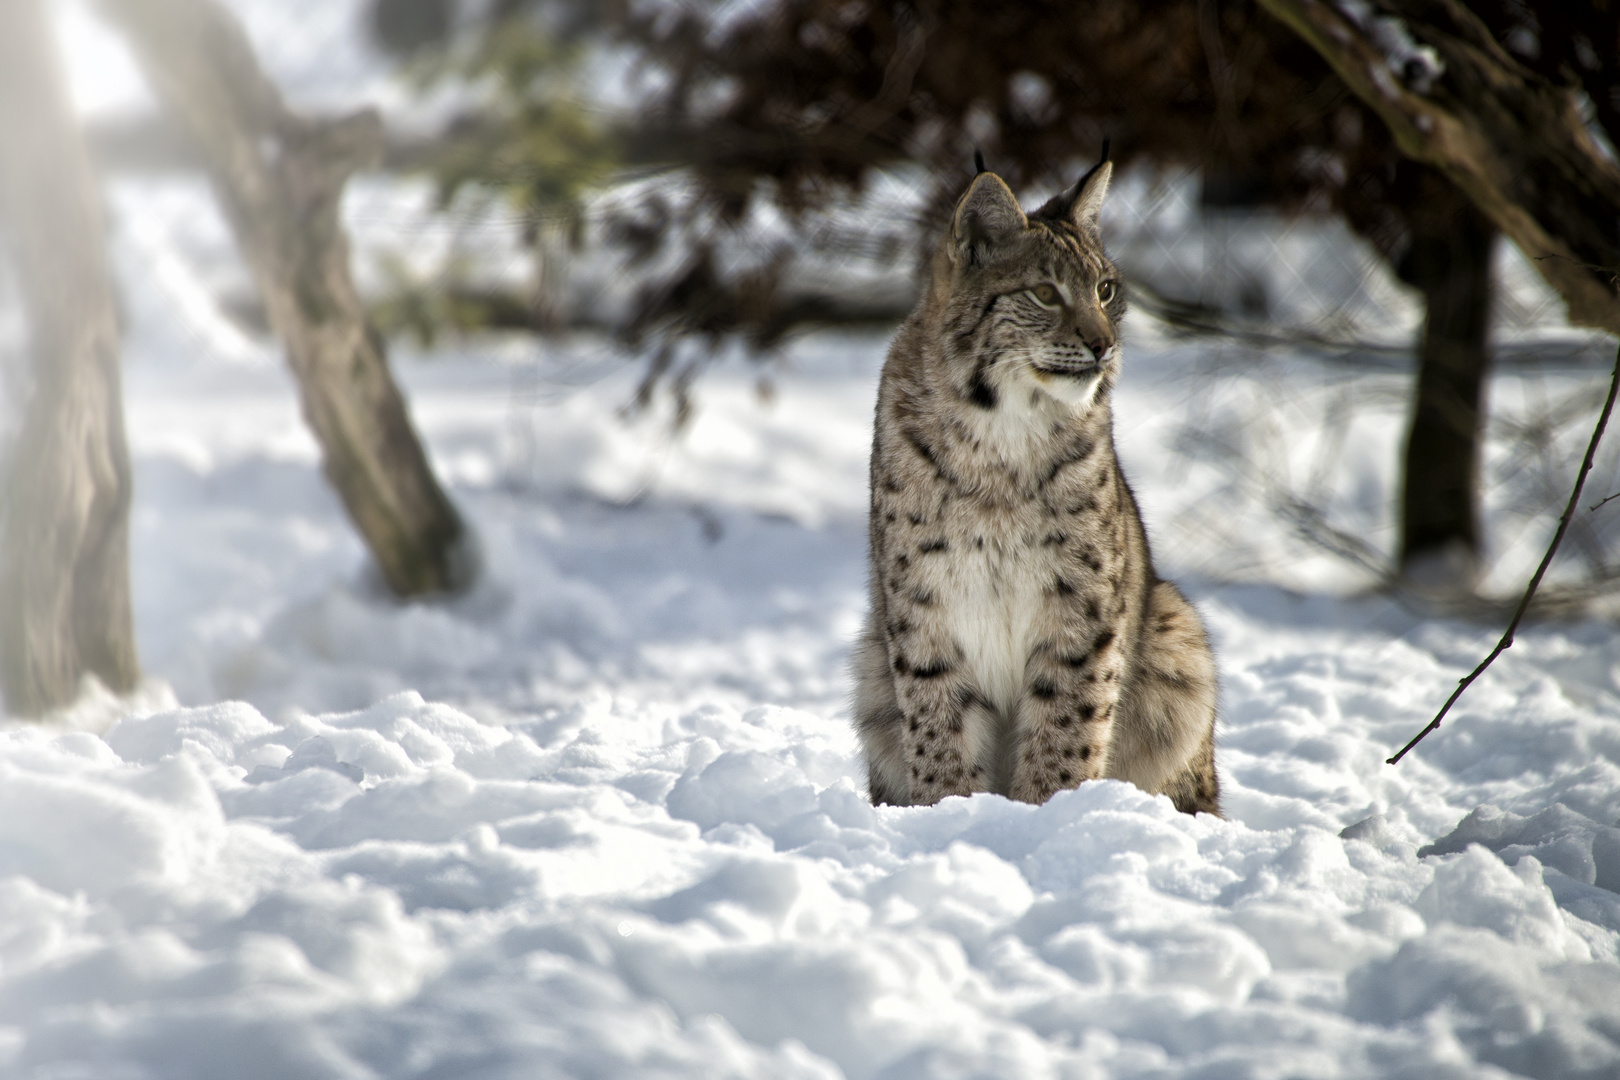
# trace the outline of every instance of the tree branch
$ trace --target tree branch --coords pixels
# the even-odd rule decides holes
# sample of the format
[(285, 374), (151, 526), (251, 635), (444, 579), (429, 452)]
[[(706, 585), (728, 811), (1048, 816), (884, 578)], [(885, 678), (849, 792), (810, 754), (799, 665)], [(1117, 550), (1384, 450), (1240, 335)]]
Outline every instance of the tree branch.
[(1477, 667), (1462, 680), (1429, 724), (1385, 763), (1395, 764), (1422, 739), (1439, 727), (1445, 715), (1476, 678), (1503, 652), (1513, 644), (1514, 634), (1564, 537), (1573, 515), (1586, 479), (1593, 466), (1596, 451), (1612, 412), (1620, 385), (1620, 349), (1616, 351), (1615, 363), (1607, 396), (1593, 432), (1569, 499), (1550, 545), (1529, 583), (1508, 627), (1495, 647)]
[(1485, 25), (1458, 0), (1375, 0), (1376, 13), (1354, 14), (1327, 0), (1259, 0), (1260, 4), (1292, 28), (1325, 59), (1356, 94), (1385, 121), (1403, 154), (1441, 170), (1505, 234), (1512, 238), (1566, 302), (1570, 321), (1620, 335), (1620, 307), (1615, 268), (1620, 266), (1620, 169), (1603, 154), (1585, 128), (1574, 93), (1525, 69), (1494, 41)]

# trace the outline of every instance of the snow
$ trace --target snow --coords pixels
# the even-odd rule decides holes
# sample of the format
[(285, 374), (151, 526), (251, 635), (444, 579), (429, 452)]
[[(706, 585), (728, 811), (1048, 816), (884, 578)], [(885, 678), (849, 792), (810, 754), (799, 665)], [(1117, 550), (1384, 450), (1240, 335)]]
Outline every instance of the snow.
[[(762, 400), (756, 367), (724, 357), (701, 382), (694, 426), (672, 437), (667, 402), (640, 419), (620, 416), (640, 372), (608, 343), (476, 340), (395, 361), (436, 468), (480, 538), (487, 574), (467, 597), (403, 606), (384, 596), (320, 471), (288, 380), (269, 351), (211, 312), (188, 235), (219, 238), (198, 187), (114, 188), (114, 243), (127, 312), (126, 407), (136, 480), (132, 554), (138, 639), (149, 682), (128, 699), (96, 692), (49, 724), (0, 721), (0, 1076), (21, 1078), (838, 1077), (1606, 1077), (1620, 1074), (1620, 635), (1600, 621), (1531, 626), (1400, 767), (1384, 765), (1496, 638), (1498, 627), (1422, 619), (1322, 568), (1299, 571), (1289, 527), (1176, 442), (1188, 420), (1262, 391), (1335, 402), (1309, 362), (1211, 382), (1208, 351), (1129, 326), (1117, 434), (1165, 571), (1179, 578), (1210, 624), (1223, 677), (1218, 748), (1229, 818), (1191, 817), (1118, 781), (1092, 782), (1036, 808), (985, 794), (925, 808), (872, 808), (863, 797), (844, 666), (863, 613), (866, 455), (882, 338), (824, 333), (794, 343)], [(1399, 424), (1384, 418), (1334, 452), (1355, 498), (1386, 508)], [(1283, 438), (1308, 438), (1312, 414), (1277, 412)], [(1529, 375), (1503, 373), (1492, 402), (1523, 396)]]
[[(985, 795), (928, 808), (871, 808), (862, 795), (843, 666), (863, 605), (864, 465), (880, 338), (822, 335), (796, 344), (763, 405), (748, 365), (725, 361), (703, 382), (695, 427), (671, 439), (663, 416), (621, 420), (637, 372), (601, 342), (475, 344), (398, 363), (437, 466), (480, 535), (489, 572), (472, 596), (402, 607), (381, 595), (320, 471), (279, 369), (197, 359), (156, 322), (134, 328), (126, 388), (137, 483), (134, 559), (138, 628), (151, 683), (134, 703), (93, 702), (58, 726), (11, 723), (0, 734), (0, 1074), (20, 1077), (705, 1076), (763, 1077), (1613, 1075), (1620, 1053), (1620, 638), (1601, 623), (1533, 627), (1400, 768), (1382, 764), (1489, 643), (1490, 628), (1419, 620), (1389, 602), (1184, 576), (1222, 657), (1221, 764), (1230, 820), (1188, 817), (1123, 783), (1094, 782), (1036, 808)], [(1120, 442), (1151, 519), (1177, 515), (1181, 489), (1166, 478), (1163, 416), (1189, 409), (1185, 348), (1142, 341), (1121, 392)]]
[[(1418, 95), (1427, 95), (1445, 72), (1445, 66), (1438, 53), (1432, 46), (1417, 44), (1400, 18), (1380, 15), (1367, 0), (1338, 0), (1337, 9), (1356, 27), (1369, 35), (1383, 56), (1386, 69)], [(1385, 72), (1375, 69), (1371, 72), (1383, 91), (1392, 99), (1396, 96)]]

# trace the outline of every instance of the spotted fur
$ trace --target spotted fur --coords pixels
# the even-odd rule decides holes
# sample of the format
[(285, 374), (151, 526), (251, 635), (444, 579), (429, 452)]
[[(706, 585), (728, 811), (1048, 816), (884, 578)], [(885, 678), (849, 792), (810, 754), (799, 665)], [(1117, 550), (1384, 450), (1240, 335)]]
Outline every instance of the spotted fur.
[(1126, 307), (1116, 270), (1101, 246), (1096, 220), (1112, 171), (1106, 162), (1030, 216), (996, 175), (981, 172), (963, 197), (931, 264), (930, 286), (891, 347), (881, 380), (871, 463), (871, 606), (856, 658), (856, 725), (865, 749), (873, 803), (931, 804), (946, 796), (992, 790), (1033, 804), (1089, 779), (1114, 776), (1169, 795), (1181, 811), (1221, 813), (1214, 759), (1215, 668), (1200, 617), (1173, 585), (1156, 577), (1138, 507), (1116, 459), (1110, 401), (1120, 362), (1117, 329)]

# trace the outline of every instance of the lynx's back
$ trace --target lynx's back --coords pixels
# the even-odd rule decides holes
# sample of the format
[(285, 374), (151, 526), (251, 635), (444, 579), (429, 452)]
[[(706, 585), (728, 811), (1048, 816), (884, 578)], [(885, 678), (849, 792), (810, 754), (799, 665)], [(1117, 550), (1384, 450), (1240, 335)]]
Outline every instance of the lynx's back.
[(1173, 585), (1157, 578), (1138, 509), (1113, 452), (1111, 394), (1121, 361), (1116, 328), (1126, 309), (1117, 274), (1100, 243), (1096, 220), (1112, 170), (1106, 162), (1034, 214), (1026, 215), (1000, 178), (981, 172), (964, 196), (933, 259), (929, 287), (891, 347), (880, 385), (871, 467), (870, 612), (856, 657), (856, 723), (866, 754), (874, 803), (927, 804), (949, 795), (991, 790), (1034, 803), (1088, 779), (1114, 776), (1169, 795), (1183, 811), (1220, 813), (1214, 759), (1215, 669), (1200, 618)]

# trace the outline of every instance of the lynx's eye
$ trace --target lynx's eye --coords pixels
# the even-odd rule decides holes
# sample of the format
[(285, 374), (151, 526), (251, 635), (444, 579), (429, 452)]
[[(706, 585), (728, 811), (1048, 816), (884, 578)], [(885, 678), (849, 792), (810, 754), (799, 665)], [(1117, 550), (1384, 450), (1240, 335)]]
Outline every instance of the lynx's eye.
[(1057, 307), (1061, 302), (1062, 297), (1056, 286), (1050, 283), (1042, 283), (1029, 290), (1032, 296), (1041, 304), (1048, 307)]
[(1097, 286), (1097, 294), (1100, 303), (1105, 304), (1109, 303), (1114, 297), (1116, 293), (1116, 289), (1115, 284), (1111, 281), (1102, 281)]

